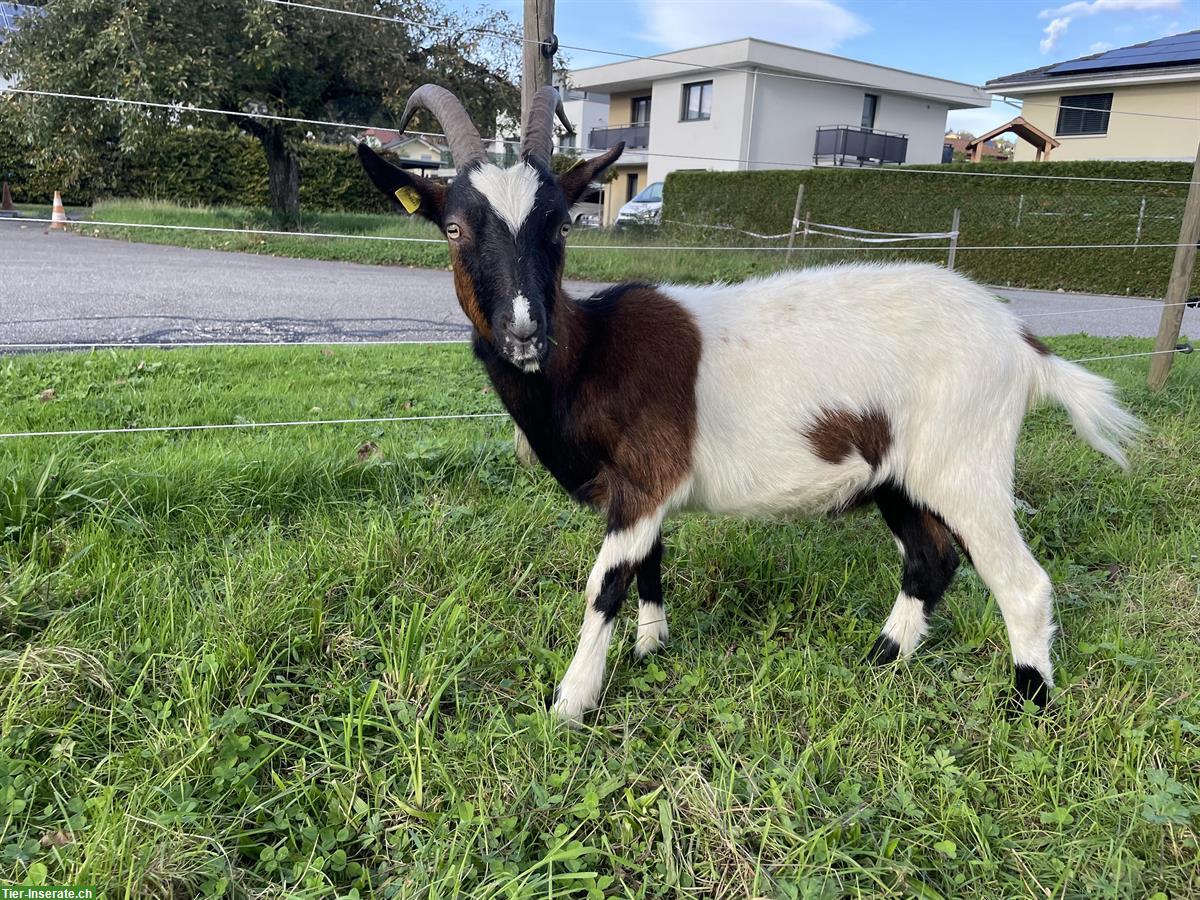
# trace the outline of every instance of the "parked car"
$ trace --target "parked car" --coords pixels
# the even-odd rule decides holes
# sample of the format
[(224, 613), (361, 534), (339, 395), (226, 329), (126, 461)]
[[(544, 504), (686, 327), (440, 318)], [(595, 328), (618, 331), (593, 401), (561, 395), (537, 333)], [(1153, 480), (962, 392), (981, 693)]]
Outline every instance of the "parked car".
[(569, 213), (573, 224), (577, 227), (594, 227), (599, 226), (601, 219), (601, 191), (594, 190), (581, 197), (579, 201), (572, 206)]
[(657, 224), (661, 221), (663, 182), (654, 182), (646, 187), (631, 200), (620, 208), (616, 221), (616, 225)]

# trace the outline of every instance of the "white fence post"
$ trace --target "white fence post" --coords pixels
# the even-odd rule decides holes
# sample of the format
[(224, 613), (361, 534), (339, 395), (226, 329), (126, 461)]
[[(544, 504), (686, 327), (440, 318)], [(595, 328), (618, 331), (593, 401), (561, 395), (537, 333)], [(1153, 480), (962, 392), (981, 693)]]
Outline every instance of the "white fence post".
[(1024, 200), (1024, 195), (1023, 193), (1019, 195), (1018, 209), (1016, 219), (1016, 227), (1020, 228), (1023, 210)]
[(953, 211), (951, 227), (951, 234), (948, 257), (947, 267), (949, 271), (954, 271), (955, 267), (955, 260), (958, 241), (958, 236), (960, 220), (960, 209), (956, 207)]
[(804, 193), (804, 184), (802, 181), (798, 187), (791, 224), (785, 260), (785, 265), (789, 263), (792, 255), (796, 231), (799, 224), (799, 212), (802, 204)]
[(1139, 243), (1142, 232), (1146, 209), (1146, 199), (1144, 196), (1141, 200), (1135, 234), (1134, 244), (1137, 245)]

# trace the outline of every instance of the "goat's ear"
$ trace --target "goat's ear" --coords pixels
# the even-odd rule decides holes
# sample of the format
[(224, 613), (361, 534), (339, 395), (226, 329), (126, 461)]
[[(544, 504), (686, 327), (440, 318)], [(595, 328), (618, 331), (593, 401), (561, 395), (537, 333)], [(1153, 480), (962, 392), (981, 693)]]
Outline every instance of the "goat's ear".
[(374, 184), (386, 195), (402, 203), (410, 213), (417, 212), (441, 228), (446, 185), (422, 177), (400, 168), (389, 162), (363, 142), (359, 142), (357, 149), (359, 161)]
[(614, 163), (624, 150), (625, 142), (619, 142), (604, 153), (591, 159), (583, 160), (559, 177), (558, 182), (565, 196), (568, 206), (575, 204), (586, 191), (591, 183), (598, 180), (605, 170)]

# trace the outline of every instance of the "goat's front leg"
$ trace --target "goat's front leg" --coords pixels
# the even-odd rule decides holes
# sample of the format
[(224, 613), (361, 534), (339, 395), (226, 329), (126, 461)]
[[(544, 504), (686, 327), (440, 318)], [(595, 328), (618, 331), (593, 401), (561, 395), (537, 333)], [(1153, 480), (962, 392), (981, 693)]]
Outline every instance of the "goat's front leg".
[(584, 713), (597, 706), (603, 684), (607, 650), (610, 643), (615, 619), (635, 573), (657, 544), (663, 512), (659, 510), (627, 525), (611, 513), (608, 531), (587, 583), (585, 612), (578, 649), (559, 686), (553, 708), (559, 718), (577, 724)]
[(666, 645), (668, 631), (662, 586), (662, 565), (663, 547), (660, 535), (655, 541), (651, 551), (638, 567), (636, 577), (639, 601), (638, 633), (634, 652), (638, 660)]

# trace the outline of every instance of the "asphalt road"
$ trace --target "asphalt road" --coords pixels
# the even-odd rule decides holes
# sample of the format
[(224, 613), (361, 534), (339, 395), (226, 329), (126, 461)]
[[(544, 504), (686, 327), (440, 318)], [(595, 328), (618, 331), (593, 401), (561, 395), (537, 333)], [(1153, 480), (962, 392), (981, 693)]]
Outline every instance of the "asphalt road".
[[(0, 354), (15, 342), (236, 341), (461, 340), (470, 330), (454, 296), (450, 274), (446, 271), (292, 259), (104, 240), (0, 222)], [(1160, 304), (1134, 298), (998, 289), (1036, 333), (1050, 335), (1083, 332), (1099, 336), (1155, 335), (1160, 315)], [(1200, 310), (1186, 310), (1183, 333), (1200, 335)], [(600, 287), (592, 283), (568, 282), (567, 290), (581, 296)]]

